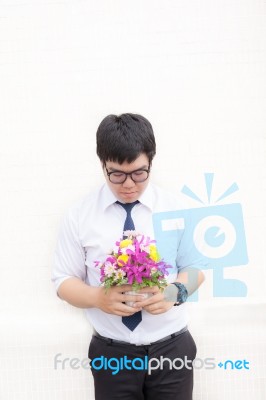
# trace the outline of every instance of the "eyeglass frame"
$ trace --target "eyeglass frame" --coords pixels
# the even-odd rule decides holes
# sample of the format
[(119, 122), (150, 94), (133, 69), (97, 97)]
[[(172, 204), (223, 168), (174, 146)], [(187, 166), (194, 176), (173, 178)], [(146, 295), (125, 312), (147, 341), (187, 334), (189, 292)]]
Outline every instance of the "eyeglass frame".
[[(128, 173), (124, 172), (125, 171), (120, 171), (118, 170), (109, 172), (107, 169), (106, 165), (104, 165), (106, 172), (106, 173), (108, 177), (110, 182), (114, 184), (122, 184), (126, 181), (128, 176), (130, 176), (131, 180), (135, 183), (141, 183), (145, 182), (148, 178), (150, 173), (150, 163), (148, 169), (142, 168), (137, 169)], [(132, 178), (132, 174), (135, 172), (139, 172), (137, 171), (142, 171), (147, 172), (147, 177), (145, 180), (141, 181), (136, 181)], [(110, 178), (110, 174), (111, 175), (114, 173), (118, 173), (122, 173), (125, 175), (125, 179), (121, 182), (112, 182)]]

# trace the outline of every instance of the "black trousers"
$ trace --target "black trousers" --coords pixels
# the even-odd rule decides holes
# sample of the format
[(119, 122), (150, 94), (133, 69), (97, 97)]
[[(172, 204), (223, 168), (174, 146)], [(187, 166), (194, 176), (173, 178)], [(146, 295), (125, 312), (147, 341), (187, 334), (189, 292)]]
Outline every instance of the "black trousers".
[(196, 356), (196, 345), (189, 331), (185, 332), (164, 342), (145, 346), (136, 346), (128, 344), (120, 344), (108, 342), (96, 336), (92, 337), (89, 348), (90, 365), (94, 380), (95, 392), (95, 400), (192, 400), (193, 382), (193, 367), (192, 363)]

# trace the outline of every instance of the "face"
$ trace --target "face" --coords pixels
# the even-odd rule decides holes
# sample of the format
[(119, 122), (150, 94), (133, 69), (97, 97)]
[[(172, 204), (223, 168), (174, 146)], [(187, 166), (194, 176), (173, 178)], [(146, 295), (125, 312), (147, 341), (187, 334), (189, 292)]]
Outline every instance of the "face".
[(130, 163), (126, 162), (120, 164), (116, 162), (111, 161), (107, 161), (105, 167), (103, 167), (104, 174), (108, 185), (111, 190), (118, 200), (124, 203), (130, 203), (138, 200), (141, 195), (147, 187), (149, 181), (149, 177), (143, 182), (134, 182), (128, 174), (127, 178), (124, 183), (117, 184), (110, 182), (107, 172), (123, 172), (128, 173), (142, 169), (149, 169), (149, 162), (148, 158), (145, 154), (141, 154), (136, 160)]

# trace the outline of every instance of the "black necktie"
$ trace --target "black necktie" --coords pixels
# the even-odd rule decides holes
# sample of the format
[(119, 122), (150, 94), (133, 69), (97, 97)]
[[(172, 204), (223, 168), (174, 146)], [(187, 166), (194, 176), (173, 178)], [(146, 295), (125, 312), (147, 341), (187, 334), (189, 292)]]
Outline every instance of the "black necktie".
[[(132, 203), (120, 203), (118, 200), (116, 203), (123, 207), (125, 210), (127, 214), (124, 225), (123, 231), (131, 230), (135, 230), (135, 228), (133, 220), (131, 216), (131, 211), (136, 204), (140, 202), (138, 200)], [(122, 322), (126, 327), (132, 331), (135, 329), (142, 320), (142, 316), (141, 311), (139, 311), (130, 316), (124, 317), (122, 317)], [(127, 236), (123, 236), (124, 239)]]

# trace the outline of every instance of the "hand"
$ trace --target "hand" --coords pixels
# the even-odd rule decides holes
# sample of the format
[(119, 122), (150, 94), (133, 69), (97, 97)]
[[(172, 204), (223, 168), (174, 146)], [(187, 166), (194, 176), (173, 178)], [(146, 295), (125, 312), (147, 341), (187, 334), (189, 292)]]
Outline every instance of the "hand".
[[(129, 301), (136, 302), (136, 295), (129, 295), (125, 292), (132, 290), (132, 285), (123, 285), (119, 286), (114, 286), (108, 289), (103, 287), (99, 288), (98, 296), (96, 304), (97, 308), (98, 308), (107, 313), (116, 315), (121, 316), (130, 316), (137, 312), (143, 308), (140, 306), (131, 307), (123, 303)], [(137, 296), (141, 301), (145, 297), (141, 293)]]
[(138, 293), (152, 293), (152, 296), (145, 300), (135, 300), (133, 306), (137, 308), (141, 308), (154, 315), (164, 313), (170, 309), (176, 303), (173, 301), (169, 301), (165, 296), (164, 290), (160, 290), (157, 286), (153, 287), (144, 288), (138, 291)]

